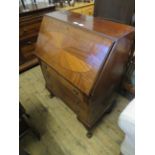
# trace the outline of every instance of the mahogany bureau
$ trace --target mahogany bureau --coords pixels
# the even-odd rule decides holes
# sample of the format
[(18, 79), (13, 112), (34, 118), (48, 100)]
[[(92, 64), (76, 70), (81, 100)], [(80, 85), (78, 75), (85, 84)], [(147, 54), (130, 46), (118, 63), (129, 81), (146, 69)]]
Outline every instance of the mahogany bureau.
[(36, 46), (36, 55), (39, 59), (42, 70), (46, 83), (46, 88), (54, 95), (61, 98), (76, 114), (78, 119), (88, 130), (87, 136), (91, 136), (90, 131), (95, 124), (103, 115), (111, 105), (108, 101), (112, 94), (112, 93), (119, 84), (121, 80), (127, 62), (129, 57), (134, 36), (134, 28), (123, 24), (116, 23), (98, 18), (79, 14), (66, 11), (62, 12), (56, 12), (46, 14), (43, 19), (40, 30)]

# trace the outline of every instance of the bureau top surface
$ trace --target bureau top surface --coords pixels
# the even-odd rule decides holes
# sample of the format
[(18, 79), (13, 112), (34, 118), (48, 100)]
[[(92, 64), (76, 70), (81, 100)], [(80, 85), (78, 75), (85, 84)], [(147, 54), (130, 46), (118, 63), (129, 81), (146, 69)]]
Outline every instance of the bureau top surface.
[(70, 24), (77, 26), (80, 26), (81, 28), (96, 32), (97, 33), (106, 37), (114, 40), (115, 41), (120, 38), (133, 31), (135, 29), (131, 26), (130, 26), (123, 24), (118, 23), (106, 20), (102, 19), (104, 18), (89, 16), (83, 15), (78, 13), (74, 13), (69, 11), (54, 11), (56, 12), (45, 14), (48, 16), (67, 23)]
[[(106, 28), (102, 28), (107, 32), (106, 35), (102, 33), (104, 35), (100, 35), (97, 33), (92, 33), (92, 28), (91, 31), (85, 31), (77, 23), (86, 24), (89, 29), (90, 30), (90, 26), (84, 19), (89, 17), (77, 14), (67, 12), (63, 13), (58, 12), (44, 16), (41, 26), (38, 39), (36, 46), (36, 55), (43, 61), (60, 74), (64, 78), (87, 95), (89, 95), (96, 81), (104, 63), (105, 63), (107, 57), (114, 43), (113, 36), (107, 37), (105, 36), (110, 35), (111, 31)], [(77, 17), (81, 16), (82, 20), (74, 20), (77, 19), (69, 16), (77, 16)], [(132, 28), (127, 26), (126, 34)], [(76, 24), (70, 24), (70, 22), (77, 22)], [(105, 24), (107, 22), (103, 21)], [(121, 27), (125, 27), (124, 25)], [(115, 28), (115, 23), (114, 26)], [(117, 23), (116, 26), (117, 28)], [(125, 34), (125, 29), (124, 32)]]

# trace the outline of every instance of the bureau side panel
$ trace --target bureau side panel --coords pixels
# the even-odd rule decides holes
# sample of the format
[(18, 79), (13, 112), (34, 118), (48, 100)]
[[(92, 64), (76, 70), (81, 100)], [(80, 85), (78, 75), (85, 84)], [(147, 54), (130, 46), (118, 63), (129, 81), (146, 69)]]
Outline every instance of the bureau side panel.
[(90, 101), (89, 99), (90, 105), (90, 120), (89, 118), (90, 124), (94, 124), (104, 113), (110, 105), (109, 104), (108, 100), (109, 100), (112, 94), (119, 84), (122, 78), (122, 76), (125, 70), (131, 50), (132, 45), (133, 43), (134, 33), (130, 33), (130, 34), (116, 42), (109, 55), (105, 64), (104, 65), (99, 77), (98, 76), (98, 81), (97, 81), (91, 94)]

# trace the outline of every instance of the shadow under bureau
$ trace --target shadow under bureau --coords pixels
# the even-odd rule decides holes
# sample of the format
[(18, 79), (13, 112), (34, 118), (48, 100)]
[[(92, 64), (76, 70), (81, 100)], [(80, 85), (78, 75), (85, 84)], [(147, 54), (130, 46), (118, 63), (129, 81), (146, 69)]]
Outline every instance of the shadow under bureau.
[(126, 64), (130, 55), (132, 45), (134, 36), (134, 28), (130, 26), (124, 25), (101, 19), (65, 11), (63, 12), (55, 12), (44, 15), (36, 46), (36, 55), (39, 59), (42, 70), (46, 83), (46, 88), (54, 95), (61, 98), (77, 115), (78, 121), (79, 119), (88, 130), (88, 136), (92, 136), (90, 132), (92, 128), (96, 123), (110, 107), (111, 103), (108, 102), (113, 92), (120, 82), (125, 69)]

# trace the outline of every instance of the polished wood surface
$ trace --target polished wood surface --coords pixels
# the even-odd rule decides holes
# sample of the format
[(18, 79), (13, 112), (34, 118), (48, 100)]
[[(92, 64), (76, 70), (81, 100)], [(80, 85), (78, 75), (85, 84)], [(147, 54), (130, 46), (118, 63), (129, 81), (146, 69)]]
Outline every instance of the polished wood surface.
[[(42, 58), (46, 62), (68, 80), (72, 82), (77, 87), (83, 91), (84, 93), (89, 94), (90, 91), (93, 85), (99, 70), (100, 70), (102, 65), (106, 59), (107, 56), (110, 49), (113, 45), (114, 40), (117, 40), (114, 37), (116, 34), (120, 36), (123, 35), (123, 31), (127, 30), (126, 34), (127, 33), (131, 32), (132, 28), (121, 24), (117, 24), (112, 22), (100, 21), (97, 18), (97, 25), (92, 17), (88, 20), (89, 17), (77, 14), (73, 14), (69, 12), (61, 13), (63, 12), (56, 12), (51, 15), (49, 14), (45, 17), (43, 22), (41, 28), (36, 49), (37, 51), (37, 55)], [(73, 27), (78, 25), (73, 23), (78, 22), (85, 25), (79, 29), (79, 25), (78, 29)], [(115, 28), (115, 30), (112, 37), (108, 34), (112, 33), (110, 30), (110, 26)], [(88, 33), (82, 30), (82, 28), (96, 32), (97, 33)], [(73, 25), (71, 28), (69, 25), (63, 24), (58, 20), (63, 20), (63, 21)], [(104, 33), (99, 35), (97, 34), (102, 28), (107, 34)], [(45, 47), (44, 42), (48, 40), (48, 42)], [(103, 35), (108, 36), (103, 39)], [(70, 67), (75, 68), (74, 73), (72, 68)], [(80, 71), (79, 68), (84, 68)], [(56, 22), (56, 16), (58, 17)], [(94, 24), (94, 27), (91, 25)], [(99, 26), (100, 23), (100, 28)], [(122, 27), (122, 32), (121, 30)]]
[(69, 12), (55, 12), (46, 15), (43, 20), (39, 34), (36, 47), (36, 54), (39, 59), (46, 82), (46, 88), (53, 94), (59, 97), (76, 113), (79, 120), (88, 128), (92, 128), (95, 124), (110, 107), (113, 104), (108, 102), (109, 99), (112, 93), (119, 84), (123, 74), (130, 54), (134, 36), (134, 29), (133, 27), (108, 21)]
[(20, 8), (19, 21), (19, 58), (20, 72), (24, 71), (38, 64), (38, 61), (35, 60), (37, 59), (34, 54), (35, 46), (39, 31), (43, 15), (56, 9), (54, 5), (48, 6), (47, 3), (39, 3), (36, 5), (28, 5), (29, 10), (26, 10), (26, 11), (22, 8)]
[(76, 86), (77, 88), (81, 89), (84, 93), (89, 94), (90, 91), (100, 69), (106, 58), (110, 47), (112, 46), (112, 41), (108, 39), (103, 40), (100, 36), (85, 32), (80, 29), (77, 29), (64, 24), (58, 21), (52, 23), (51, 20), (48, 16), (45, 16), (41, 28), (39, 36), (37, 43), (36, 52), (37, 50), (37, 55), (47, 63), (53, 68), (61, 75)]
[[(52, 19), (56, 19), (61, 21), (72, 25), (73, 26), (80, 27), (80, 29), (91, 30), (89, 31), (94, 32), (103, 37), (111, 39), (115, 41), (120, 38), (127, 34), (132, 32), (133, 31), (133, 27), (118, 23), (102, 19), (103, 18), (98, 17), (86, 16), (81, 14), (73, 13), (69, 11), (62, 11), (56, 12), (55, 10), (55, 12), (47, 14), (47, 16), (51, 17)], [(77, 25), (80, 24), (82, 25)]]

